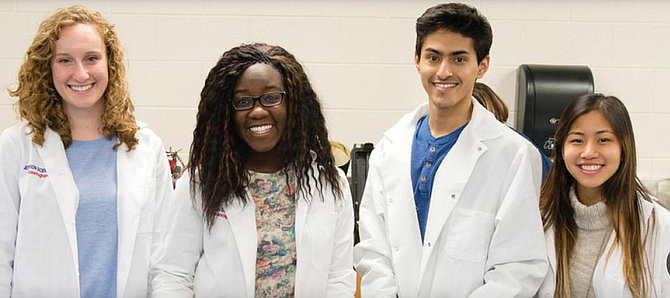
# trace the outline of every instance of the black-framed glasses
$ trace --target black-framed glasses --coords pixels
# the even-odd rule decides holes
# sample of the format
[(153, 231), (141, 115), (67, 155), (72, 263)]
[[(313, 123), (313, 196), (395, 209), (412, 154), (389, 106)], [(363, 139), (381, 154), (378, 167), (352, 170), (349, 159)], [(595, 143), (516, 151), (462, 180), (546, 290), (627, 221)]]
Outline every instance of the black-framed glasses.
[(281, 91), (276, 91), (274, 92), (269, 92), (261, 95), (257, 97), (247, 96), (242, 96), (231, 99), (232, 105), (234, 109), (238, 111), (242, 111), (252, 109), (256, 101), (260, 102), (263, 107), (269, 107), (276, 106), (281, 104), (287, 92)]

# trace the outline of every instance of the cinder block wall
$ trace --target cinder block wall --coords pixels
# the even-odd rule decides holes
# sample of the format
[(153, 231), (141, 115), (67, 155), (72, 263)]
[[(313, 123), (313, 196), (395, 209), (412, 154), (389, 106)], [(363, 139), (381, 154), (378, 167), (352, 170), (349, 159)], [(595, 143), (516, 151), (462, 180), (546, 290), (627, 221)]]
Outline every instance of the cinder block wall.
[[(283, 45), (303, 63), (325, 107), (331, 138), (351, 148), (353, 143), (378, 142), (382, 133), (404, 114), (426, 99), (413, 63), (415, 18), (436, 1), (333, 0), (235, 1), (209, 0), (174, 1), (133, 0), (129, 1), (96, 0), (66, 1), (0, 0), (0, 130), (15, 123), (14, 99), (7, 96), (6, 87), (16, 85), (16, 73), (40, 21), (57, 7), (81, 4), (98, 11), (115, 24), (127, 54), (129, 84), (139, 119), (147, 122), (163, 139), (166, 147), (181, 148), (185, 159), (191, 140), (199, 94), (209, 70), (225, 50), (245, 42), (265, 42)], [(627, 104), (633, 119), (639, 156), (639, 175), (653, 187), (656, 180), (670, 178), (670, 55), (670, 2), (662, 0), (627, 1), (579, 0), (511, 1), (466, 1), (480, 8), (492, 23), (494, 31), (491, 69), (482, 81), (492, 86), (504, 99), (512, 111), (509, 124), (513, 126), (517, 108), (515, 101), (516, 71), (519, 64), (587, 64), (594, 73), (597, 91), (618, 96)]]

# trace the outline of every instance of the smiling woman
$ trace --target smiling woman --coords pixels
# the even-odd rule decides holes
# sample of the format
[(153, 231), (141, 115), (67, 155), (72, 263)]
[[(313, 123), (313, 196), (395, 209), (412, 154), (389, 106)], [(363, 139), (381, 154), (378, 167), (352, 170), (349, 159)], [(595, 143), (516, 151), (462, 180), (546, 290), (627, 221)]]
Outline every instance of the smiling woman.
[(263, 44), (248, 44), (226, 51), (209, 74), (202, 92), (191, 150), (189, 174), (179, 181), (173, 201), (180, 206), (172, 234), (165, 244), (165, 253), (152, 270), (155, 277), (153, 281), (154, 297), (353, 297), (355, 281), (353, 266), (353, 207), (346, 177), (335, 165), (320, 103), (302, 67), (290, 53), (278, 46)]
[(621, 144), (611, 125), (600, 111), (594, 110), (577, 118), (571, 126), (565, 139), (563, 151), (563, 159), (568, 171), (576, 181), (575, 190), (578, 200), (588, 206), (601, 202), (603, 186), (619, 169), (621, 158)]
[[(53, 57), (51, 61), (53, 84), (56, 90), (61, 96), (65, 113), (74, 120), (83, 117), (92, 116), (100, 121), (104, 110), (103, 96), (108, 84), (107, 57), (105, 48), (102, 38), (93, 26), (85, 23), (78, 23), (61, 29), (60, 36), (55, 44)], [(81, 130), (74, 129), (74, 139)], [(71, 128), (78, 128), (76, 125)]]
[(637, 158), (632, 126), (626, 107), (616, 97), (593, 94), (580, 96), (568, 106), (562, 115), (555, 136), (555, 160), (542, 187), (541, 198), (541, 213), (544, 224), (551, 270), (539, 291), (538, 297), (670, 297), (670, 278), (661, 265), (670, 251), (670, 212), (660, 206), (657, 202), (641, 184), (636, 173)]
[[(234, 95), (232, 102), (235, 109), (235, 122), (236, 130), (241, 139), (250, 147), (249, 154), (245, 163), (246, 168), (253, 171), (270, 173), (280, 170), (283, 166), (280, 149), (277, 145), (285, 132), (287, 121), (287, 103), (283, 100), (285, 87), (280, 73), (274, 67), (267, 64), (259, 63), (250, 66), (241, 75), (235, 88)], [(254, 98), (258, 98), (261, 105), (256, 105)], [(251, 105), (241, 105), (240, 102), (250, 102)]]
[(160, 139), (142, 123), (135, 122), (134, 110), (127, 88), (122, 48), (113, 27), (98, 13), (78, 5), (56, 11), (42, 22), (19, 71), (17, 88), (9, 93), (18, 99), (17, 106), (22, 122), (4, 131), (0, 137), (0, 266), (0, 297), (143, 297), (151, 290), (147, 287), (150, 258), (156, 251), (169, 213), (167, 202), (172, 190), (167, 159)]

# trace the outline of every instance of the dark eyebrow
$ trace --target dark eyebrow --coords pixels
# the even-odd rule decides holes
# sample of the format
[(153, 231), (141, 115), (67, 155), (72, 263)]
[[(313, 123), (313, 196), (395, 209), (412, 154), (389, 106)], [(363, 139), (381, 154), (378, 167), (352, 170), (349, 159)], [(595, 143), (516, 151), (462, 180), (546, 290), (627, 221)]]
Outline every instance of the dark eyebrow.
[(600, 134), (607, 133), (616, 134), (612, 131), (608, 130), (600, 130), (602, 131), (597, 131), (596, 134)]
[[(263, 92), (266, 93), (276, 91), (280, 91), (284, 89), (279, 86), (271, 85), (269, 85), (264, 87), (263, 88)], [(234, 96), (240, 93), (247, 93), (250, 91), (247, 89), (236, 89), (238, 90), (234, 90), (233, 95)]]
[[(567, 134), (569, 135), (578, 135), (582, 136), (586, 135), (582, 132), (576, 131), (572, 131)], [(609, 133), (614, 134), (614, 132), (609, 130), (600, 130), (602, 131), (597, 131), (596, 134), (598, 134)]]
[(470, 53), (465, 50), (460, 50), (456, 51), (453, 51), (449, 53), (449, 56), (451, 56), (466, 55)]
[[(456, 56), (460, 55), (469, 54), (469, 52), (465, 50), (457, 50), (448, 53), (448, 56)], [(436, 49), (428, 47), (423, 51), (434, 53), (441, 56), (445, 54), (445, 53)]]
[(436, 49), (430, 48), (426, 48), (424, 51), (433, 53), (438, 55), (442, 55), (443, 53), (440, 51)]

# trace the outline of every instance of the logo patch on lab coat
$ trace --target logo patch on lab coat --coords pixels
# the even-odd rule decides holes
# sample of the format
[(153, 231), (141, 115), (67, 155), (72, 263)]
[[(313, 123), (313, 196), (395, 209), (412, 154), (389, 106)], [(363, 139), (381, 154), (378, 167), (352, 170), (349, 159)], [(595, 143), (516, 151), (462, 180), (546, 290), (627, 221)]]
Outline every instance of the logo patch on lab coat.
[(24, 166), (23, 170), (27, 172), (27, 174), (37, 176), (35, 177), (41, 178), (43, 179), (48, 177), (47, 170), (44, 168), (37, 166), (33, 164), (29, 164)]

